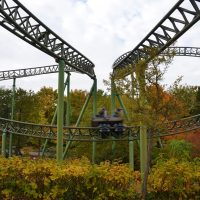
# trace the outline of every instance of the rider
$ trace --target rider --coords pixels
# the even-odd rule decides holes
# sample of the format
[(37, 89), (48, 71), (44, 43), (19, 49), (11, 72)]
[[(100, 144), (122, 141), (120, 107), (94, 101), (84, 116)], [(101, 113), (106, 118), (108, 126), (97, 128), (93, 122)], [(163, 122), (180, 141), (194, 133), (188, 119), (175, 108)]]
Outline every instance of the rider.
[(99, 114), (98, 112), (99, 117), (103, 117), (106, 118), (107, 116), (107, 111), (105, 107), (101, 107), (103, 108), (99, 111)]
[(112, 117), (120, 117), (121, 115), (121, 111), (122, 109), (121, 108), (117, 108), (113, 114)]

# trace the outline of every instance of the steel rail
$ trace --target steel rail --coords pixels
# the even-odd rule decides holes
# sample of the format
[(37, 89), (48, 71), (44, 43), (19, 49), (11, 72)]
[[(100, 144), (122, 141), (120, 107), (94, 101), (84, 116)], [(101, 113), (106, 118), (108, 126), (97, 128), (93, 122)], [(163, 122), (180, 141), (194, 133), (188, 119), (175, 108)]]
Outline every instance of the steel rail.
[[(139, 140), (139, 126), (128, 126), (124, 128), (123, 134), (119, 135), (115, 135), (113, 127), (110, 131), (106, 137), (102, 137), (102, 133), (98, 127), (64, 127), (63, 131), (64, 135), (64, 140), (73, 141), (94, 141), (94, 137), (96, 141), (111, 141), (113, 140), (112, 136), (116, 136), (114, 140), (127, 141), (130, 136), (133, 137), (133, 140)], [(19, 135), (48, 139), (56, 139), (57, 131), (57, 127), (50, 125), (44, 125), (29, 123), (22, 122), (0, 118), (0, 130), (6, 130), (6, 132)], [(162, 137), (170, 135), (176, 135), (182, 133), (196, 130), (200, 129), (200, 114), (194, 116), (185, 118), (178, 120), (168, 122), (161, 125), (161, 127), (154, 131), (151, 136), (156, 137)], [(151, 131), (149, 128), (149, 133)], [(150, 137), (150, 134), (147, 135)]]
[[(32, 76), (47, 74), (53, 73), (57, 73), (59, 71), (58, 66), (59, 65), (50, 65), (48, 66), (38, 67), (32, 68), (18, 69), (12, 70), (0, 71), (0, 81), (12, 79), (16, 78), (20, 78)], [(76, 72), (80, 73), (77, 70), (67, 65), (65, 67), (65, 72)]]
[[(152, 58), (158, 55), (172, 44), (197, 22), (199, 21), (200, 15), (199, 0), (179, 0), (175, 5), (161, 20), (150, 32), (133, 50), (123, 56), (120, 61), (113, 65), (113, 74), (118, 69), (129, 67), (130, 65), (132, 66), (140, 60), (144, 60), (148, 63)], [(156, 49), (156, 53), (152, 56), (149, 50), (152, 49)]]
[[(164, 51), (160, 53), (160, 55), (169, 56), (167, 55), (181, 56), (198, 57), (200, 57), (200, 48), (198, 47), (168, 47), (168, 48), (164, 50)], [(113, 66), (117, 65), (132, 51), (129, 51), (123, 54), (114, 61)]]
[(78, 51), (60, 37), (49, 28), (43, 23), (25, 7), (17, 0), (0, 0), (0, 25), (9, 31), (25, 41), (40, 50), (56, 59), (56, 60), (63, 59), (67, 65), (82, 73), (86, 74), (92, 78), (95, 78), (94, 65), (91, 61)]

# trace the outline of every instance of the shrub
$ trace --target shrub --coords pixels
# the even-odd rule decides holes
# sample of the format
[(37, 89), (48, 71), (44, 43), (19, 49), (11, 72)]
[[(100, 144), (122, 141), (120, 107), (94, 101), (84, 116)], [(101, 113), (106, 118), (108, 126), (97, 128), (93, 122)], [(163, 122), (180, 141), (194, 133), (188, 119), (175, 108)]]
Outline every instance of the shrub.
[(44, 200), (60, 199), (73, 200), (77, 199), (86, 200), (93, 199), (97, 200), (132, 199), (138, 199), (138, 194), (137, 189), (140, 184), (140, 173), (131, 171), (127, 165), (123, 164), (106, 162), (99, 165), (91, 165), (87, 159), (83, 158), (65, 162), (61, 165), (57, 165), (54, 160), (40, 160), (42, 159), (35, 160), (23, 159), (14, 157), (8, 159), (0, 158), (0, 199), (27, 200), (31, 199)]
[(149, 196), (153, 199), (198, 199), (200, 196), (199, 197), (200, 185), (200, 163), (198, 160), (191, 162), (190, 162), (186, 160), (181, 160), (181, 161), (176, 158), (171, 158), (171, 159), (164, 161), (162, 160), (158, 161), (156, 165), (154, 165), (150, 173), (149, 178), (148, 186)]

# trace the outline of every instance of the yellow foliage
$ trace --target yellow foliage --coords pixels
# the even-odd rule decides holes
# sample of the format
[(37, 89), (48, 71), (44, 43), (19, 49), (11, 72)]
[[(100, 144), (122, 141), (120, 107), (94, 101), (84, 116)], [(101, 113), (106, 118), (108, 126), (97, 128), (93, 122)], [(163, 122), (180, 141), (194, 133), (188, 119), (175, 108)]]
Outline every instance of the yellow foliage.
[(136, 184), (140, 183), (139, 178), (139, 174), (131, 171), (127, 165), (116, 163), (112, 164), (109, 162), (101, 163), (101, 165), (91, 165), (87, 158), (73, 160), (65, 162), (61, 165), (56, 164), (55, 160), (29, 160), (29, 159), (13, 157), (8, 159), (0, 158), (0, 199), (27, 199), (25, 200), (34, 199), (40, 200), (65, 199), (73, 200), (78, 199), (86, 200), (91, 199), (101, 200), (105, 199), (133, 199), (134, 195), (136, 198), (138, 195), (135, 189)]

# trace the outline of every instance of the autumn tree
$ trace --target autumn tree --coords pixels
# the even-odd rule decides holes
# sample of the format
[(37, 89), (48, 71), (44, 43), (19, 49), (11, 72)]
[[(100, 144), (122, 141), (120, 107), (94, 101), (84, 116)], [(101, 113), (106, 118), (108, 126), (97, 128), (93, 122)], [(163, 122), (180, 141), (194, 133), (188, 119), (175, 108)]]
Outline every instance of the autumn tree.
[(4, 88), (0, 88), (0, 117), (7, 118), (9, 119), (11, 116), (11, 97), (12, 99), (11, 95), (12, 91), (9, 89)]
[(54, 115), (55, 111), (56, 111), (57, 101), (57, 91), (50, 87), (43, 87), (36, 93), (37, 105), (38, 115), (39, 119), (39, 123), (44, 124), (50, 124)]

